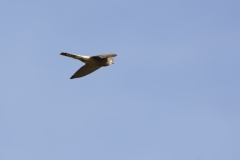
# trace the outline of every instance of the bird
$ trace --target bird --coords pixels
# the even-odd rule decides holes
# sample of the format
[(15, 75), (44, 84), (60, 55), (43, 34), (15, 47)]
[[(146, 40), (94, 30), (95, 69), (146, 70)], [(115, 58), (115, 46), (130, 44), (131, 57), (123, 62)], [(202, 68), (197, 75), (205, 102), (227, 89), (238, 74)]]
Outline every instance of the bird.
[(108, 66), (115, 63), (112, 57), (116, 57), (117, 55), (118, 54), (111, 53), (107, 54), (103, 54), (92, 56), (87, 56), (74, 54), (65, 52), (61, 52), (60, 55), (70, 57), (81, 61), (85, 63), (85, 65), (83, 66), (73, 74), (70, 78), (71, 79), (83, 77), (97, 70), (102, 67)]

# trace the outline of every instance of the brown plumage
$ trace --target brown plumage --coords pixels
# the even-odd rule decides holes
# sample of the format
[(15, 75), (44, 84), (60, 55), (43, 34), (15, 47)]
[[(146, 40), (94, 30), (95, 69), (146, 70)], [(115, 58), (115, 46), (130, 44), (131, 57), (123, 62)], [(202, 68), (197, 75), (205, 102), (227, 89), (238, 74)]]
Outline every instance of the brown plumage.
[(87, 75), (93, 72), (102, 67), (112, 65), (110, 64), (114, 64), (114, 61), (112, 57), (118, 56), (117, 55), (112, 53), (108, 54), (104, 54), (93, 56), (85, 56), (79, 55), (63, 52), (59, 54), (65, 56), (80, 60), (81, 61), (85, 63), (84, 67), (83, 65), (78, 71), (77, 70), (74, 74), (70, 79), (79, 78)]

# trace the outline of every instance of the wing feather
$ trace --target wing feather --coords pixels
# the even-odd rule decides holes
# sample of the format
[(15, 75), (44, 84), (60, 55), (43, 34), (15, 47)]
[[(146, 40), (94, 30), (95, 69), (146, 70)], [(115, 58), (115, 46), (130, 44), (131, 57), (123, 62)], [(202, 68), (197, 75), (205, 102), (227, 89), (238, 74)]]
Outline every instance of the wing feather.
[(84, 56), (70, 53), (65, 52), (61, 52), (60, 55), (66, 56), (69, 57), (80, 60), (80, 61), (84, 62), (90, 58), (90, 56)]
[(69, 79), (79, 78), (87, 75), (95, 71), (100, 68), (102, 67), (100, 66), (98, 66), (90, 64), (85, 64), (87, 65), (82, 66), (79, 70), (74, 73), (74, 75)]
[(117, 55), (118, 54), (111, 53), (109, 54), (102, 54), (90, 57), (93, 58), (102, 59), (112, 57), (116, 57)]

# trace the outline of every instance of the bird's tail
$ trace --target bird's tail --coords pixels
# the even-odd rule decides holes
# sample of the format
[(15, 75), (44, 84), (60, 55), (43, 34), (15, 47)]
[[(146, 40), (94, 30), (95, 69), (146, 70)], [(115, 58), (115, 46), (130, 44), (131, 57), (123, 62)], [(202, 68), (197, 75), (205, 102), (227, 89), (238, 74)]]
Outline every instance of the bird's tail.
[(80, 60), (80, 61), (85, 62), (88, 58), (89, 60), (90, 56), (86, 56), (78, 55), (70, 53), (65, 52), (61, 52), (60, 55), (61, 55), (69, 57)]

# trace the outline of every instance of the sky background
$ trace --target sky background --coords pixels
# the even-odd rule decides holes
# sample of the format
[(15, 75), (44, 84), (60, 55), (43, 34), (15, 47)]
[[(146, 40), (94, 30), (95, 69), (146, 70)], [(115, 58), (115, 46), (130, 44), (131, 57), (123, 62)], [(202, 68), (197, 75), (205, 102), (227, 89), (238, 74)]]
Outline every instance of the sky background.
[[(0, 71), (1, 75), (0, 92), (0, 160), (147, 160), (240, 160), (240, 19), (240, 0), (203, 0), (199, 1), (181, 0), (171, 0), (167, 1), (153, 0), (39, 0), (35, 1), (25, 0), (0, 0)], [(115, 58), (115, 64), (101, 69), (85, 77), (73, 80), (69, 79), (75, 71), (84, 64), (79, 61), (58, 55), (61, 51), (84, 55), (93, 55), (112, 52), (119, 55)]]

